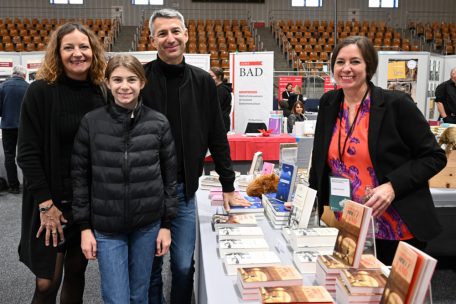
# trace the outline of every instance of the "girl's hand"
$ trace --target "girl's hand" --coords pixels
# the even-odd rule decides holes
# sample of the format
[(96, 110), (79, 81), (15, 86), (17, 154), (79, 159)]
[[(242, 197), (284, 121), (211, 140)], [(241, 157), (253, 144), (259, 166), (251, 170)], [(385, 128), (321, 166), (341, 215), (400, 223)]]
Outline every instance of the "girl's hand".
[(93, 233), (90, 229), (86, 229), (82, 231), (81, 232), (81, 248), (83, 253), (87, 260), (95, 260), (97, 255), (97, 243)]
[(64, 234), (62, 224), (67, 223), (67, 220), (63, 216), (62, 212), (53, 204), (52, 200), (47, 200), (47, 201), (40, 203), (38, 207), (43, 208), (53, 206), (45, 212), (40, 212), (40, 221), (41, 223), (35, 238), (39, 238), (42, 232), (45, 231), (45, 245), (48, 246), (50, 245), (50, 239), (52, 238), (53, 247), (57, 247), (59, 240), (63, 242), (64, 240)]
[(171, 234), (170, 229), (165, 228), (161, 228), (159, 231), (156, 241), (156, 252), (155, 256), (162, 256), (166, 254), (169, 250), (169, 249), (171, 242)]

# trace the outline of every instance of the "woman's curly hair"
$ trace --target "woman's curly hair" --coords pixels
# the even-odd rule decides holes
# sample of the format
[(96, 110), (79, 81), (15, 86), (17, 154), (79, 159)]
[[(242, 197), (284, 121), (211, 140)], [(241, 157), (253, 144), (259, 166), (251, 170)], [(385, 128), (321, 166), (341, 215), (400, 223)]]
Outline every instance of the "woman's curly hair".
[(41, 79), (45, 80), (49, 83), (55, 83), (59, 77), (64, 73), (63, 65), (60, 53), (61, 42), (64, 36), (76, 30), (82, 33), (88, 37), (91, 49), (93, 54), (92, 61), (89, 72), (89, 80), (93, 83), (98, 85), (104, 82), (104, 72), (106, 65), (106, 59), (105, 52), (97, 36), (92, 31), (81, 24), (69, 22), (64, 24), (55, 30), (52, 34), (49, 42), (46, 48), (45, 56), (41, 66), (37, 72), (36, 79)]

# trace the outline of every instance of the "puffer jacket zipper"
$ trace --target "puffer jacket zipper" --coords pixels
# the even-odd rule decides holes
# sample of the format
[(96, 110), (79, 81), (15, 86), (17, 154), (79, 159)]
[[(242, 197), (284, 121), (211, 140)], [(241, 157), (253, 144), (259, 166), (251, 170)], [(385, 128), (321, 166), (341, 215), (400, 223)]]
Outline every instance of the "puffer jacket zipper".
[(129, 185), (129, 149), (130, 133), (130, 129), (129, 125), (130, 121), (128, 115), (123, 124), (124, 126), (124, 163), (123, 167), (124, 183), (124, 226), (128, 229), (130, 225), (129, 217), (129, 190), (130, 192)]

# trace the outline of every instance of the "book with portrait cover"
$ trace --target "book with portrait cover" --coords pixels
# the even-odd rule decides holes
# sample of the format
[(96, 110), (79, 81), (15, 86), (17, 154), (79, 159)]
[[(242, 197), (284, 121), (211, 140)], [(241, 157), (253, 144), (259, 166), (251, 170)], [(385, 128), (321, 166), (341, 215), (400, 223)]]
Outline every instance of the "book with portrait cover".
[(336, 291), (335, 295), (335, 299), (338, 304), (347, 304), (352, 303), (367, 304), (369, 303), (378, 304), (382, 296), (382, 292), (361, 292), (357, 293), (351, 292), (339, 276), (336, 280), (335, 291)]
[(244, 289), (264, 287), (289, 286), (298, 285), (302, 285), (303, 276), (291, 265), (277, 265), (279, 266), (255, 267), (246, 267), (238, 268), (237, 273), (237, 284), (240, 288), (240, 290)]
[(337, 237), (333, 255), (335, 257), (345, 264), (352, 267), (358, 267), (364, 247), (372, 214), (372, 209), (353, 201), (347, 200), (345, 203), (342, 215), (339, 224), (339, 232)]
[(382, 293), (385, 287), (387, 281), (387, 277), (383, 273), (382, 269), (345, 269), (341, 270), (340, 275), (341, 279), (350, 292), (351, 293)]
[(322, 286), (299, 286), (270, 287), (260, 288), (262, 303), (310, 303), (329, 304), (334, 302), (331, 296), (327, 290)]
[(381, 303), (423, 303), (437, 262), (437, 260), (423, 252), (404, 242), (399, 242), (393, 261), (390, 273), (388, 277), (387, 283), (382, 296)]

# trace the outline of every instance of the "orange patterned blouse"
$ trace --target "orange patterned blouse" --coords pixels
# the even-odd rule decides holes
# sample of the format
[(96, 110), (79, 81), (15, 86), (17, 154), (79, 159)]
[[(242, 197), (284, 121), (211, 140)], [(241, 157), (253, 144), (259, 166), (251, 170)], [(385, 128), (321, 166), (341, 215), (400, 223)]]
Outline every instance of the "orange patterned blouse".
[[(349, 178), (350, 182), (352, 200), (362, 204), (365, 200), (366, 190), (374, 188), (378, 186), (378, 181), (374, 171), (368, 148), (368, 131), (370, 112), (370, 97), (368, 96), (355, 110), (357, 113), (352, 131), (348, 122), (348, 107), (347, 103), (343, 102), (343, 106), (339, 112), (334, 128), (328, 154), (328, 164), (331, 170), (332, 176)], [(413, 238), (412, 234), (393, 206), (391, 204), (386, 211), (380, 217), (376, 218), (376, 238), (388, 240), (404, 240)], [(335, 212), (338, 219), (342, 212)], [(347, 138), (348, 133), (352, 134)]]

